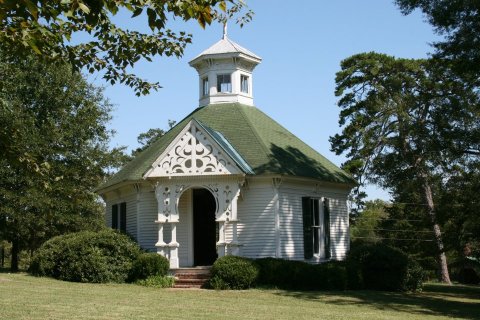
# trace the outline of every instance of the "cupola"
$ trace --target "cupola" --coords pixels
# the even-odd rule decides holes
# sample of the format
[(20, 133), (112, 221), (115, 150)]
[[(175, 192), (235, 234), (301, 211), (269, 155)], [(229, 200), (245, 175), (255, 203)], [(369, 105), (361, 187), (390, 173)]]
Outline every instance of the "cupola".
[(199, 75), (199, 106), (205, 106), (210, 104), (229, 103), (240, 103), (253, 106), (253, 81), (252, 77), (253, 69), (261, 62), (261, 58), (253, 53), (234, 42), (227, 37), (227, 26), (225, 25), (222, 39), (206, 50), (189, 62), (190, 66), (194, 67), (197, 71)]

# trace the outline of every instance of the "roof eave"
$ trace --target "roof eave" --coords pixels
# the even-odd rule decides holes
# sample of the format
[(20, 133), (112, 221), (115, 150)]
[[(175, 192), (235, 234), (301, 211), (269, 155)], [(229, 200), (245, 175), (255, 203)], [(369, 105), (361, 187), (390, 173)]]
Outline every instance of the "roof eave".
[(190, 66), (194, 67), (200, 63), (206, 60), (212, 59), (220, 59), (239, 58), (243, 59), (256, 65), (260, 63), (263, 60), (259, 57), (256, 57), (252, 56), (239, 52), (231, 52), (229, 53), (207, 54), (202, 55), (198, 56), (190, 61), (189, 64)]
[(124, 186), (141, 183), (146, 181), (144, 179), (140, 180), (131, 180), (125, 179), (112, 184), (105, 187), (101, 186), (95, 189), (94, 188), (94, 192), (102, 196), (109, 192), (113, 191)]

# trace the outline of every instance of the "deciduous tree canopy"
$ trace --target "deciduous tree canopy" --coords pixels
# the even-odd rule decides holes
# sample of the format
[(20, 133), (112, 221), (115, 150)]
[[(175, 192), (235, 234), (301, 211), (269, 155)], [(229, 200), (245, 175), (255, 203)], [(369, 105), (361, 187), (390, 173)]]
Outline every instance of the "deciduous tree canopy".
[(12, 243), (12, 269), (16, 269), (17, 256), (20, 249), (34, 250), (44, 241), (55, 235), (78, 230), (97, 228), (103, 224), (101, 218), (103, 210), (93, 189), (99, 185), (109, 170), (123, 162), (123, 152), (119, 149), (110, 150), (108, 144), (111, 133), (106, 127), (110, 114), (111, 106), (102, 94), (102, 90), (86, 83), (80, 74), (72, 71), (69, 65), (47, 65), (38, 61), (35, 57), (11, 57), (1, 52), (0, 57), (0, 139), (1, 143), (0, 176), (0, 239), (5, 239)]
[[(91, 73), (103, 70), (103, 77), (112, 84), (119, 82), (134, 88), (137, 95), (148, 94), (150, 90), (159, 88), (159, 83), (151, 83), (130, 72), (129, 68), (141, 59), (151, 60), (154, 55), (161, 55), (181, 57), (186, 44), (191, 43), (191, 36), (182, 31), (176, 32), (167, 28), (168, 17), (186, 20), (196, 19), (203, 28), (215, 19), (222, 20), (243, 9), (245, 3), (241, 0), (180, 0), (176, 1), (162, 0), (0, 0), (0, 41), (2, 48), (17, 56), (27, 56), (34, 52), (45, 59), (69, 62), (75, 71), (83, 69)], [(130, 12), (133, 18), (144, 19), (151, 29), (151, 33), (144, 33), (119, 26), (111, 19), (120, 11)], [(88, 40), (83, 42), (71, 41), (73, 36), (79, 34), (86, 35)], [(240, 18), (240, 25), (251, 19), (252, 12), (248, 11)], [(230, 7), (227, 11), (227, 2)]]

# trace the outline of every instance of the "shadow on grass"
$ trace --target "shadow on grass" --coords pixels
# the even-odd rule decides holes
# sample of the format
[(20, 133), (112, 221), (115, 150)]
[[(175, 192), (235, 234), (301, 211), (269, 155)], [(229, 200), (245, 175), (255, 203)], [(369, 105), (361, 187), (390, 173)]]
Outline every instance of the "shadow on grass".
[(467, 319), (480, 319), (480, 287), (468, 286), (448, 286), (437, 284), (429, 284), (424, 287), (424, 292), (412, 294), (389, 292), (363, 291), (327, 292), (303, 292), (283, 291), (278, 293), (279, 295), (292, 297), (307, 300), (316, 300), (331, 304), (340, 305), (350, 305), (369, 306), (381, 310), (387, 311), (404, 312), (409, 314), (443, 316)]

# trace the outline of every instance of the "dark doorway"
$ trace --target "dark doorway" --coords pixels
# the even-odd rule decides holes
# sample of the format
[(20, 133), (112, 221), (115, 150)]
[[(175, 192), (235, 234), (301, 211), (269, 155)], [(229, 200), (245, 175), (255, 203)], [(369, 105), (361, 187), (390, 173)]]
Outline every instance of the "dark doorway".
[(217, 258), (216, 241), (216, 226), (215, 217), (216, 203), (212, 194), (207, 189), (193, 189), (193, 229), (194, 263), (195, 266), (199, 266), (212, 265)]

